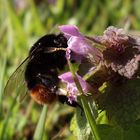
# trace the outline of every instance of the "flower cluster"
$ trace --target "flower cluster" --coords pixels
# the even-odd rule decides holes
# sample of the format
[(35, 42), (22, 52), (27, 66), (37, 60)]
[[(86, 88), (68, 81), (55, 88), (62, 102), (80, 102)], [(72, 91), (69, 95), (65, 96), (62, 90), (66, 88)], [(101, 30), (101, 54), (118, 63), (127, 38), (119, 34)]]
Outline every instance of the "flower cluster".
[[(103, 36), (96, 36), (92, 38), (91, 39), (97, 43), (104, 45), (107, 48), (113, 48), (117, 50), (117, 51), (121, 51), (130, 46), (132, 47), (135, 46), (135, 47), (140, 46), (140, 39), (137, 37), (127, 35), (123, 29), (121, 28), (117, 28), (113, 26), (111, 26), (107, 28), (104, 32)], [(139, 50), (139, 47), (138, 48)]]
[(128, 42), (129, 38), (126, 34), (125, 36), (125, 33), (123, 29), (118, 29), (112, 26), (111, 26), (107, 28), (108, 29), (104, 31), (104, 34), (102, 38), (102, 44), (103, 44), (108, 47), (112, 47), (116, 48), (120, 47), (121, 44), (124, 44)]
[[(68, 46), (66, 50), (66, 58), (69, 60), (73, 60), (80, 64), (82, 64), (85, 59), (89, 59), (92, 64), (93, 70), (95, 70), (97, 65), (101, 62), (106, 64), (103, 65), (108, 68), (111, 68), (114, 72), (118, 72), (121, 76), (126, 76), (124, 77), (130, 78), (134, 75), (138, 68), (138, 66), (140, 59), (139, 47), (137, 46), (140, 46), (140, 40), (131, 36), (129, 36), (125, 33), (123, 29), (119, 29), (112, 26), (108, 27), (104, 32), (103, 36), (88, 37), (81, 34), (76, 26), (68, 25), (63, 25), (58, 27), (60, 30), (68, 40), (67, 42)], [(72, 102), (73, 101), (77, 101), (77, 96), (79, 96), (79, 92), (76, 86), (71, 73), (67, 72), (59, 76), (60, 80), (65, 83), (67, 84), (68, 100), (71, 104)], [(91, 91), (93, 91), (92, 87), (84, 80), (83, 79), (80, 75), (76, 74), (77, 77), (83, 89), (84, 94), (86, 94)], [(104, 46), (106, 48), (102, 51), (101, 51), (94, 46), (93, 47), (93, 43), (95, 44), (97, 43)], [(88, 40), (93, 41), (91, 46), (90, 41)], [(135, 62), (135, 66), (133, 65), (133, 61)], [(94, 62), (98, 62), (95, 66)]]

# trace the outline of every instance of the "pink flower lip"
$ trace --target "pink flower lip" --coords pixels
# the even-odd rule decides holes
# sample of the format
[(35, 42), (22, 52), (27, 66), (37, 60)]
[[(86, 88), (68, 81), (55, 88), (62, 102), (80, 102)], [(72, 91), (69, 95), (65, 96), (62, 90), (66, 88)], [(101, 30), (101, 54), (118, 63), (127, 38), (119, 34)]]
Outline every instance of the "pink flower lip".
[[(67, 72), (63, 74), (58, 77), (62, 82), (66, 83), (67, 87), (68, 96), (68, 100), (71, 104), (72, 102), (73, 101), (77, 101), (77, 96), (78, 96), (80, 95), (76, 85), (75, 83), (71, 72)], [(77, 74), (76, 75), (80, 83), (82, 88), (85, 95), (90, 91), (92, 90), (91, 86), (85, 81), (82, 79), (82, 77)]]
[(66, 38), (68, 39), (72, 36), (82, 37), (82, 35), (79, 31), (77, 26), (73, 25), (62, 25), (57, 27), (59, 28), (61, 32), (63, 32)]

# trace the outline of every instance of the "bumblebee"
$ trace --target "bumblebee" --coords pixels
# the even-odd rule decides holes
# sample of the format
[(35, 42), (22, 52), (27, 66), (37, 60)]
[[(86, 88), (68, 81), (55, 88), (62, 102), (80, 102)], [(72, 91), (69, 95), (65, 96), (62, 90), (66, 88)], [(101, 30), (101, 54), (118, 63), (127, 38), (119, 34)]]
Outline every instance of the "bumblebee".
[[(71, 105), (68, 101), (68, 98), (65, 93), (67, 93), (60, 90), (58, 86), (60, 81), (58, 77), (58, 72), (63, 70), (67, 62), (65, 55), (65, 53), (67, 46), (67, 40), (63, 34), (57, 34), (59, 35), (53, 34), (49, 34), (40, 38), (31, 48), (28, 56), (21, 64), (12, 75), (9, 79), (6, 86), (5, 91), (8, 92), (12, 92), (13, 88), (17, 88), (18, 87), (20, 91), (20, 93), (18, 94), (23, 94), (22, 91), (23, 87), (24, 88), (24, 92), (29, 91), (29, 93), (34, 100), (40, 104), (50, 104), (57, 100), (61, 102), (62, 103), (66, 103), (71, 106), (75, 107), (79, 104), (77, 102), (73, 102)], [(10, 88), (11, 86), (10, 91), (9, 90), (9, 86)]]

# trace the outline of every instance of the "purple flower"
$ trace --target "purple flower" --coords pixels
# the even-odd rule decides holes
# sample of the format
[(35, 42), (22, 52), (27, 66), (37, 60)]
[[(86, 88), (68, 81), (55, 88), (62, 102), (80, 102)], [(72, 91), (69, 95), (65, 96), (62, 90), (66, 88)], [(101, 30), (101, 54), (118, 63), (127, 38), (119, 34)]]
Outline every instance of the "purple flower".
[(104, 43), (107, 47), (119, 47), (121, 43), (122, 44), (126, 44), (124, 43), (128, 42), (129, 37), (126, 35), (123, 29), (119, 29), (112, 26), (111, 26), (107, 28), (108, 29), (104, 31), (104, 34), (102, 38)]
[[(80, 94), (77, 88), (73, 78), (72, 75), (72, 73), (71, 72), (67, 72), (59, 76), (59, 79), (61, 79), (61, 81), (67, 84), (68, 99), (69, 102), (72, 103), (72, 101), (77, 101), (77, 96), (80, 95)], [(82, 79), (82, 77), (77, 74), (76, 75), (80, 83), (83, 90), (84, 94), (86, 94), (90, 91), (92, 91), (92, 89), (90, 85), (85, 81)]]
[(127, 35), (123, 29), (114, 27), (115, 26), (111, 26), (107, 28), (104, 32), (103, 36), (99, 36), (93, 37), (94, 41), (95, 42), (103, 45), (107, 48), (113, 48), (121, 52), (126, 48), (130, 46), (140, 46), (140, 40), (139, 38), (135, 38), (132, 36)]
[(66, 55), (67, 59), (75, 60), (76, 61), (80, 63), (81, 63), (81, 62), (84, 58), (88, 58), (93, 61), (95, 62), (94, 58), (95, 59), (97, 60), (95, 61), (99, 61), (99, 60), (102, 56), (100, 51), (96, 48), (91, 46), (91, 44), (87, 43), (86, 39), (85, 38), (79, 31), (77, 27), (72, 25), (62, 25), (64, 26), (59, 26), (60, 31), (64, 33), (65, 36), (68, 40), (68, 44), (67, 42), (68, 46), (67, 48)]

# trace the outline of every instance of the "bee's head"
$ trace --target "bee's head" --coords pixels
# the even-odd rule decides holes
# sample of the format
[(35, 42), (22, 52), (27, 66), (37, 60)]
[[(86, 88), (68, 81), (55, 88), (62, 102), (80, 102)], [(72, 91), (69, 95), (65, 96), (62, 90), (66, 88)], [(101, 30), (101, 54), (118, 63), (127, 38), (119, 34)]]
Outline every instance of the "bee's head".
[(38, 52), (42, 52), (43, 54), (46, 50), (47, 52), (47, 49), (52, 48), (67, 48), (67, 40), (64, 36), (63, 34), (57, 34), (59, 35), (52, 34), (48, 34), (50, 35), (46, 35), (42, 37), (34, 44), (30, 50), (29, 54), (31, 55), (36, 53)]

